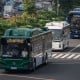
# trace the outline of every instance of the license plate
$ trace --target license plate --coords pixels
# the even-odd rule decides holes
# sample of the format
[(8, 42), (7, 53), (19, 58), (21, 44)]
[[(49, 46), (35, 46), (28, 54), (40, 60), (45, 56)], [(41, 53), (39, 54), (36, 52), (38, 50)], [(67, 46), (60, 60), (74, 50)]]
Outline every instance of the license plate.
[(16, 67), (11, 67), (12, 70), (16, 70), (18, 68)]
[(74, 35), (74, 37), (78, 37), (78, 35)]

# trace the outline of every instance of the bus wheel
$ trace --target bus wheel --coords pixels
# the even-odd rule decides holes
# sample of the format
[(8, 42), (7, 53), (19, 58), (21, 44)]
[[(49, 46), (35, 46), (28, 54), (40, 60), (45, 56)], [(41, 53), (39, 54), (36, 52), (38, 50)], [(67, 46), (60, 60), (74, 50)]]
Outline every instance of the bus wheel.
[(69, 40), (67, 43), (67, 47), (69, 47)]
[(33, 65), (33, 71), (35, 71), (36, 67), (36, 60), (34, 58)]
[(6, 74), (7, 73), (11, 72), (11, 70), (9, 69), (5, 69)]
[(63, 43), (62, 51), (64, 51), (64, 45)]
[(45, 63), (46, 64), (48, 64), (48, 54), (46, 52)]

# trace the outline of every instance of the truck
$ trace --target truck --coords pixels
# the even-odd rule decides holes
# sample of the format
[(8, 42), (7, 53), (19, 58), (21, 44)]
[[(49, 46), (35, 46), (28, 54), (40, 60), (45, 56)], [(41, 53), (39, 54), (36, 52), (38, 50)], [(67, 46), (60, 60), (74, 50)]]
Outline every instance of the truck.
[(4, 34), (1, 38), (1, 48), (0, 63), (0, 69), (4, 69), (5, 71), (14, 70), (35, 70), (36, 68), (36, 67), (40, 66), (40, 65), (45, 63), (46, 65), (48, 62), (48, 54), (50, 54), (52, 50), (52, 32), (47, 30), (44, 30), (40, 28), (16, 28), (14, 29), (7, 29)]

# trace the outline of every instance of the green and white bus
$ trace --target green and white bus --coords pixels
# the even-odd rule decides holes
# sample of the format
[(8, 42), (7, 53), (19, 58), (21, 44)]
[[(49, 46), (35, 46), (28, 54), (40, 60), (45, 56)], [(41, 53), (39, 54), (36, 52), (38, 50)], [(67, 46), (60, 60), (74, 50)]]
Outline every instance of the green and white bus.
[(32, 28), (34, 29), (26, 28), (17, 28), (13, 29), (7, 29), (5, 32), (4, 36), (2, 36), (1, 41), (1, 52), (0, 63), (0, 67), (1, 69), (10, 70), (35, 70), (35, 68), (44, 63), (47, 63), (48, 61), (48, 54), (52, 53), (51, 52), (52, 44), (52, 35), (51, 31), (43, 31), (42, 29), (38, 28)]

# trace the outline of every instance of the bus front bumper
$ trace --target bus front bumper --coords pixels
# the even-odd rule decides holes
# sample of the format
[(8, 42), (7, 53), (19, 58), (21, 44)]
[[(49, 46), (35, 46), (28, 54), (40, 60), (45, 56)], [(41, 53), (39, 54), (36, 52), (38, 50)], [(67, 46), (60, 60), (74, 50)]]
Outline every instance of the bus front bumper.
[(32, 62), (27, 59), (16, 59), (4, 58), (5, 59), (1, 58), (0, 61), (0, 69), (4, 69), (15, 70), (29, 70), (27, 69), (31, 68), (31, 64), (29, 63)]

